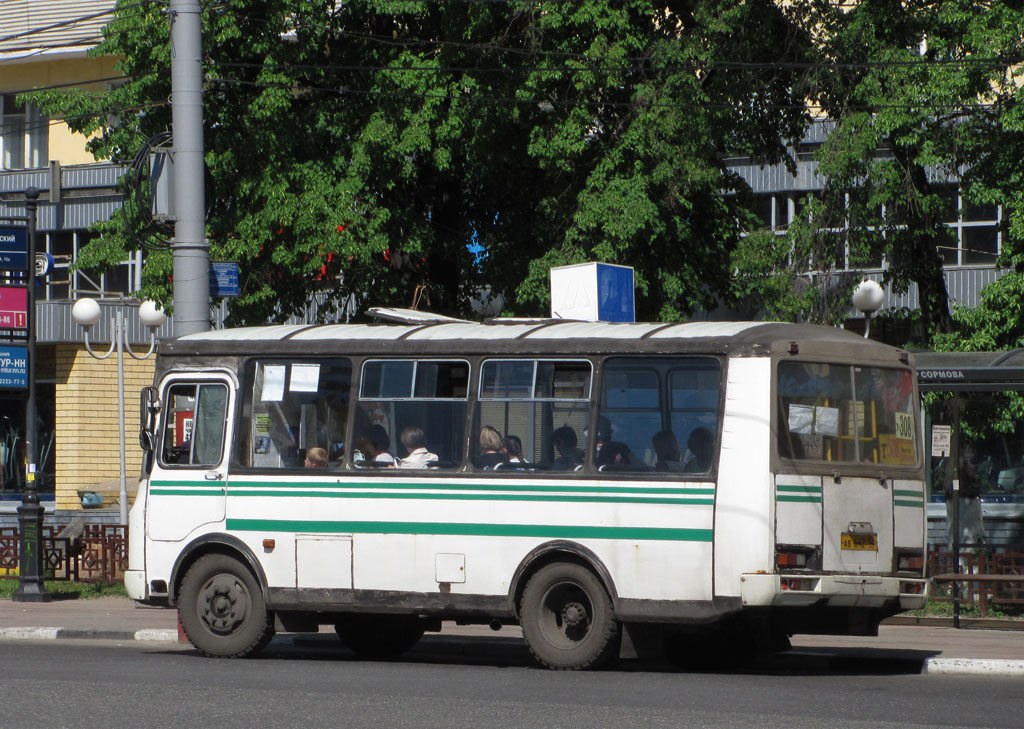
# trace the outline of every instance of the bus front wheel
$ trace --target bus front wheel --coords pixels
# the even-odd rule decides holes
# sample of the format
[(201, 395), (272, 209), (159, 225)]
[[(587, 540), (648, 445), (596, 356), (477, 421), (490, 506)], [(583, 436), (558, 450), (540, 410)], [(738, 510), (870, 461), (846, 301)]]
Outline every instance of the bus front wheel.
[(203, 654), (213, 657), (248, 657), (260, 651), (273, 637), (273, 623), (266, 609), (263, 594), (259, 584), (247, 567), (234, 558), (220, 554), (208, 554), (198, 559), (188, 570), (182, 582), (179, 598), (179, 620), (190, 642)]
[(603, 584), (589, 569), (576, 563), (560, 562), (541, 567), (530, 579), (523, 592), (520, 621), (524, 636), (533, 656), (543, 666), (558, 670), (578, 670), (599, 667), (608, 663), (617, 656), (621, 638), (621, 627), (614, 617), (611, 600)]

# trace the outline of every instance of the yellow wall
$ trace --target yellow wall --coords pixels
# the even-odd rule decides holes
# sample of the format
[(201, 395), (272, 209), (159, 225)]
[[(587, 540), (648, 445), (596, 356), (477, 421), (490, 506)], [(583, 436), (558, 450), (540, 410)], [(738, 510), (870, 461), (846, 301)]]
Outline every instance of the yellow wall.
[[(87, 58), (83, 56), (78, 57), (50, 59), (41, 56), (39, 61), (14, 63), (6, 66), (0, 66), (0, 91), (15, 91), (77, 83), (96, 79), (117, 77), (119, 73), (114, 68), (116, 61), (113, 57)], [(61, 120), (53, 120), (49, 128), (49, 145), (48, 159), (59, 160), (63, 165), (92, 163), (96, 161), (85, 149), (86, 137), (73, 133)], [(110, 82), (99, 82), (76, 87), (86, 90), (104, 88)]]
[[(81, 509), (78, 490), (94, 490), (104, 493), (104, 507), (117, 507), (117, 493), (119, 489), (119, 457), (117, 377), (116, 355), (106, 360), (96, 360), (81, 345), (59, 343), (56, 347), (56, 374), (55, 505), (57, 509)], [(129, 501), (133, 501), (141, 468), (142, 452), (138, 445), (139, 411), (139, 393), (142, 387), (153, 383), (153, 359), (138, 361), (126, 355), (124, 359), (125, 383), (126, 475)], [(93, 350), (105, 352), (105, 345), (96, 342)]]

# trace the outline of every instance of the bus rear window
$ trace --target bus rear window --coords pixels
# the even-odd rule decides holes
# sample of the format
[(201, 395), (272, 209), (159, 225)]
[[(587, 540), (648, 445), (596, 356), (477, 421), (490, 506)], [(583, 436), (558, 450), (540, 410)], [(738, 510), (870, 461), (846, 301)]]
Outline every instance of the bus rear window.
[(913, 377), (909, 370), (828, 363), (780, 362), (778, 370), (778, 444), (781, 457), (805, 461), (848, 462), (912, 466), (917, 463), (914, 416)]

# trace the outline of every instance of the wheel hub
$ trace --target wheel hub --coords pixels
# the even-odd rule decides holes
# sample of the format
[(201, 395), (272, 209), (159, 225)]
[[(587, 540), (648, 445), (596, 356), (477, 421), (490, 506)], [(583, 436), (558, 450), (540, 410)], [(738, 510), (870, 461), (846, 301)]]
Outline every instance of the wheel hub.
[(231, 575), (218, 575), (208, 581), (199, 594), (199, 612), (204, 622), (213, 632), (222, 634), (232, 632), (245, 620), (249, 610), (249, 597), (243, 585)]
[(562, 620), (564, 625), (568, 628), (576, 627), (586, 624), (588, 618), (586, 609), (580, 602), (572, 601), (565, 604), (562, 609)]

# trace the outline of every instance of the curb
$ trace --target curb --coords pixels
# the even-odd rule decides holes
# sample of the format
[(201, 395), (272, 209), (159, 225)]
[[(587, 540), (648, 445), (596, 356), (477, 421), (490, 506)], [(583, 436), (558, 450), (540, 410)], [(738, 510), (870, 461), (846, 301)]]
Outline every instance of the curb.
[(144, 629), (136, 631), (75, 629), (60, 627), (13, 627), (11, 628), (0, 628), (0, 640), (54, 640), (65, 639), (133, 640), (144, 641), (178, 642), (178, 634), (177, 630), (159, 629)]
[[(1019, 630), (1024, 631), (1024, 620), (1013, 620), (996, 618), (960, 617), (961, 629), (968, 630), (974, 629), (995, 630)], [(885, 619), (881, 622), (881, 626), (906, 626), (953, 627), (953, 617), (937, 616), (919, 616), (897, 615)]]
[(1024, 660), (992, 659), (940, 658), (930, 658), (925, 660), (921, 674), (951, 675), (1017, 676), (1024, 675)]

